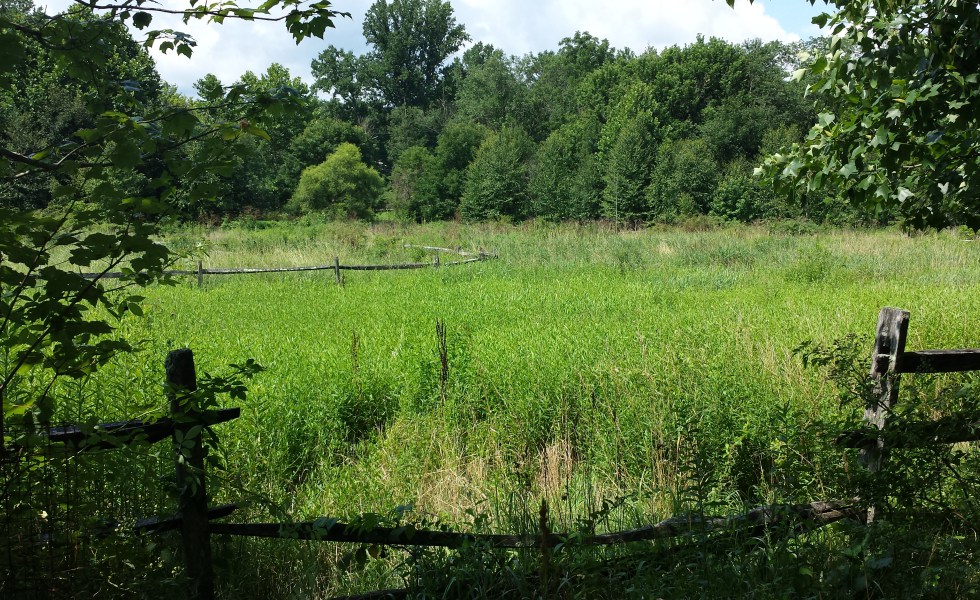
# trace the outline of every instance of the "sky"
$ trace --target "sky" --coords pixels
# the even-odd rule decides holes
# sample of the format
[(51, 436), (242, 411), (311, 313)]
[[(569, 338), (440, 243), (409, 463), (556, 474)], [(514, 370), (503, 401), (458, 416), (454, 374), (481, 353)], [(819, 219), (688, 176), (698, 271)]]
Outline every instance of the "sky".
[[(739, 42), (751, 39), (794, 41), (811, 37), (820, 33), (810, 19), (827, 9), (821, 1), (814, 7), (806, 0), (736, 0), (734, 11), (721, 0), (505, 0), (450, 0), (457, 22), (463, 24), (473, 41), (488, 43), (512, 56), (557, 49), (560, 40), (582, 30), (608, 42), (617, 49), (629, 48), (636, 52), (692, 43), (698, 34)], [(186, 25), (171, 17), (156, 15), (149, 29), (171, 28), (191, 34), (197, 42), (193, 58), (151, 51), (163, 79), (177, 86), (182, 94), (194, 95), (193, 83), (211, 72), (226, 84), (234, 83), (248, 69), (259, 74), (275, 61), (287, 67), (291, 74), (311, 83), (310, 64), (329, 44), (361, 54), (368, 50), (361, 32), (361, 21), (374, 0), (333, 0), (332, 9), (351, 13), (351, 18), (337, 18), (335, 29), (327, 29), (323, 39), (310, 38), (296, 45), (281, 23), (228, 21), (219, 26), (194, 21)], [(64, 9), (72, 0), (35, 0), (35, 4), (53, 13)], [(187, 0), (158, 0), (163, 7), (187, 6)]]

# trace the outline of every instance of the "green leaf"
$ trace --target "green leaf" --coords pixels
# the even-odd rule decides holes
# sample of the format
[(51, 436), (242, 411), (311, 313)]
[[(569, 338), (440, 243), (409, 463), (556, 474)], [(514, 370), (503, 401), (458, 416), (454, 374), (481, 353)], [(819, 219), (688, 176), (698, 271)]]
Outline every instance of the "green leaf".
[(152, 15), (147, 12), (141, 11), (135, 13), (132, 18), (132, 25), (138, 29), (143, 29), (147, 27), (151, 23), (152, 19)]
[(840, 175), (846, 178), (852, 177), (854, 175), (858, 172), (858, 170), (853, 162), (850, 162), (846, 164), (838, 171)]
[(253, 125), (249, 125), (245, 128), (245, 132), (249, 134), (260, 138), (266, 141), (271, 141), (271, 138), (268, 133), (264, 130)]
[(138, 147), (133, 140), (127, 138), (118, 142), (109, 157), (114, 166), (121, 169), (131, 169), (142, 163), (142, 158)]
[(191, 110), (180, 110), (173, 113), (166, 118), (163, 123), (163, 131), (165, 135), (172, 135), (182, 137), (191, 134), (199, 123), (198, 117)]

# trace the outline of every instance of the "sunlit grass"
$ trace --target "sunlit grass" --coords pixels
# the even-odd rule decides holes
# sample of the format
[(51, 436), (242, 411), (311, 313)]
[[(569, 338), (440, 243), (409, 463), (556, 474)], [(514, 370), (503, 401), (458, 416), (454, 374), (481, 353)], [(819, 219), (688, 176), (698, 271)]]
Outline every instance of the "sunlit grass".
[[(814, 424), (835, 419), (839, 399), (817, 371), (805, 370), (793, 351), (804, 340), (827, 342), (852, 332), (871, 336), (880, 307), (898, 306), (912, 311), (909, 349), (980, 346), (975, 316), (980, 308), (980, 248), (949, 235), (906, 236), (896, 232), (831, 232), (802, 237), (775, 235), (762, 228), (737, 228), (706, 232), (656, 231), (616, 232), (602, 226), (462, 226), (455, 223), (413, 227), (386, 225), (276, 226), (261, 230), (180, 231), (173, 236), (185, 247), (203, 240), (206, 267), (329, 265), (337, 255), (344, 264), (412, 261), (420, 256), (405, 243), (496, 250), (500, 259), (450, 268), (406, 272), (346, 273), (345, 286), (337, 286), (331, 273), (208, 277), (200, 290), (194, 281), (149, 290), (146, 320), (128, 322), (129, 334), (147, 339), (147, 351), (122, 366), (139, 375), (135, 391), (159, 382), (166, 349), (194, 348), (201, 371), (221, 371), (223, 365), (253, 357), (268, 369), (253, 381), (239, 421), (218, 427), (230, 471), (251, 491), (267, 495), (295, 519), (329, 515), (347, 517), (412, 504), (416, 514), (463, 526), (485, 513), (493, 530), (509, 530), (522, 521), (533, 529), (540, 498), (549, 500), (558, 529), (572, 529), (606, 500), (621, 499), (598, 528), (629, 527), (695, 508), (694, 502), (709, 502), (714, 512), (733, 512), (748, 504), (825, 499), (841, 476), (841, 459)], [(693, 498), (692, 459), (711, 455), (712, 476), (703, 498)], [(449, 369), (443, 384), (436, 334), (436, 320), (446, 322)], [(268, 514), (259, 504), (245, 514)]]

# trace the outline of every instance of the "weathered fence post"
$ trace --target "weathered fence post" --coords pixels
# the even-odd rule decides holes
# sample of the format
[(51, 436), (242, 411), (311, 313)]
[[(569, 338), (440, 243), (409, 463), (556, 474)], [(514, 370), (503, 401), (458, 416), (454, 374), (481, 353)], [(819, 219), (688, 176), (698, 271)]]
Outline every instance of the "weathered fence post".
[(176, 480), (179, 497), (178, 517), (180, 517), (184, 557), (189, 584), (188, 597), (197, 600), (212, 600), (214, 596), (213, 574), (208, 517), (208, 506), (204, 469), (205, 449), (203, 445), (203, 414), (193, 397), (187, 394), (197, 389), (195, 366), (191, 349), (181, 349), (169, 352), (166, 361), (166, 376), (169, 388), (171, 411), (174, 422), (173, 446), (176, 464)]
[(203, 264), (200, 259), (197, 263), (197, 276), (198, 286), (200, 289), (203, 285)]
[[(880, 432), (885, 428), (889, 413), (898, 399), (899, 385), (899, 376), (897, 365), (900, 356), (904, 353), (910, 316), (907, 311), (895, 308), (884, 308), (880, 311), (876, 332), (870, 375), (874, 382), (873, 396), (865, 406), (865, 420)], [(870, 472), (875, 473), (880, 471), (887, 457), (887, 451), (883, 436), (879, 435), (874, 445), (861, 451), (860, 460)], [(873, 522), (875, 515), (875, 506), (869, 506), (867, 522)]]
[(341, 284), (341, 279), (340, 268), (339, 257), (335, 257), (334, 266), (336, 281), (338, 285)]

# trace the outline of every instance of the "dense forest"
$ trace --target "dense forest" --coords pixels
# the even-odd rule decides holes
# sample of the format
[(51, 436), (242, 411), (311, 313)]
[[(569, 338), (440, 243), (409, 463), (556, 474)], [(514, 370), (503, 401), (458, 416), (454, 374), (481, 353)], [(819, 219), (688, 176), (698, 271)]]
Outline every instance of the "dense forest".
[[(166, 200), (183, 218), (215, 221), (239, 216), (325, 214), (333, 218), (369, 218), (386, 209), (407, 220), (610, 220), (622, 224), (678, 221), (702, 215), (741, 222), (784, 217), (839, 222), (887, 220), (888, 214), (864, 214), (837, 197), (833, 187), (818, 193), (779, 193), (752, 173), (762, 157), (802, 138), (819, 113), (820, 96), (803, 97), (808, 80), (789, 76), (827, 44), (826, 38), (793, 44), (754, 41), (741, 44), (701, 37), (686, 46), (636, 52), (579, 31), (557, 42), (557, 50), (517, 57), (469, 37), (447, 1), (415, 0), (389, 3), (379, 0), (368, 11), (362, 27), (369, 51), (361, 56), (329, 45), (311, 65), (312, 86), (278, 63), (229, 83), (210, 74), (195, 83), (196, 97), (186, 97), (159, 77), (152, 58), (126, 27), (116, 22), (103, 42), (112, 46), (103, 90), (80, 84), (72, 64), (58, 61), (39, 43), (18, 66), (13, 85), (0, 92), (0, 146), (29, 157), (86, 133), (94, 114), (115, 108), (132, 112), (185, 108), (205, 125), (236, 118), (247, 104), (277, 98), (276, 110), (238, 122), (252, 134), (234, 148), (233, 167), (224, 164), (190, 186), (179, 187)], [(178, 182), (185, 174), (177, 168), (207, 170), (193, 138), (174, 149), (184, 159), (116, 171), (117, 183), (138, 196), (162, 177)], [(49, 206), (59, 180), (41, 169), (27, 177), (4, 181), (2, 203), (21, 210)], [(38, 27), (43, 17), (28, 0), (17, 0), (3, 9)], [(77, 6), (70, 19), (102, 19)], [(113, 151), (120, 155), (132, 150), (123, 143)]]

